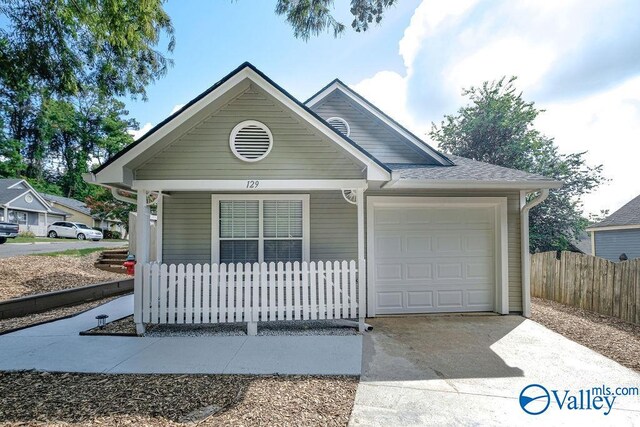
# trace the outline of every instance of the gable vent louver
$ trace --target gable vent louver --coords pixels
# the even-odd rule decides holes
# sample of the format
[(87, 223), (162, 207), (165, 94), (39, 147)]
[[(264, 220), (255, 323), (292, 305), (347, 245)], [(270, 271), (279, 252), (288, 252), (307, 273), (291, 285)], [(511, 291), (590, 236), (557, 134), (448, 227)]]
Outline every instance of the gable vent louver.
[(255, 162), (263, 159), (268, 155), (273, 146), (273, 137), (268, 127), (262, 123), (257, 121), (250, 120), (244, 121), (235, 126), (230, 135), (230, 147), (235, 156), (244, 161), (249, 162)]
[(327, 122), (335, 129), (344, 135), (348, 137), (350, 134), (350, 128), (347, 122), (343, 119), (339, 117), (333, 117), (328, 119), (327, 118)]

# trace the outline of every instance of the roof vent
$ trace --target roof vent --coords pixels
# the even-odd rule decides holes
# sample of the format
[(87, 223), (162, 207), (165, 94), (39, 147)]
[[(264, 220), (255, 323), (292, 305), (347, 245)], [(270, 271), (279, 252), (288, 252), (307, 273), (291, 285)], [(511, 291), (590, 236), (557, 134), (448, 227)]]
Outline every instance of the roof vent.
[(235, 156), (244, 161), (249, 162), (255, 162), (261, 160), (267, 156), (273, 147), (273, 137), (268, 127), (259, 121), (249, 120), (240, 123), (233, 128), (230, 137), (230, 147)]
[(350, 129), (349, 125), (345, 119), (338, 117), (332, 117), (328, 119), (327, 120), (327, 121), (331, 126), (344, 135), (348, 137), (350, 134)]

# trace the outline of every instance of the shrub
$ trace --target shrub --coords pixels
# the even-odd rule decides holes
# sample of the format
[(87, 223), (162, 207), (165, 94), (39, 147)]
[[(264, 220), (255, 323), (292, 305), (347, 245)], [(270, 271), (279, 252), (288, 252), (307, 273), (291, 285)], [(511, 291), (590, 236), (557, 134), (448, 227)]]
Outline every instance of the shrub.
[(31, 231), (23, 231), (19, 233), (18, 236), (24, 238), (34, 238), (36, 237), (34, 233)]
[(103, 238), (106, 239), (121, 239), (122, 237), (120, 232), (106, 229), (102, 229), (97, 227), (94, 227), (94, 229), (102, 232), (103, 234)]

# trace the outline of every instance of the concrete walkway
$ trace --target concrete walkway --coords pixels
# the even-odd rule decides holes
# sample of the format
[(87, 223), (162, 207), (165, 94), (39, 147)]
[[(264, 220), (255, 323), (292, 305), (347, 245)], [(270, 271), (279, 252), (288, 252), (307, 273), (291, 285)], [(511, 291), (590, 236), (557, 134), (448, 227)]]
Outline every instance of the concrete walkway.
[[(611, 413), (604, 415), (604, 410), (570, 409), (569, 398), (560, 410), (551, 390), (557, 390), (561, 398), (570, 389), (569, 395), (579, 396), (579, 390), (590, 390), (594, 387), (640, 387), (639, 374), (534, 322), (518, 316), (421, 316), (371, 319), (374, 330), (364, 336), (364, 353), (362, 377), (358, 387), (350, 424), (354, 426), (423, 425), (453, 426), (480, 425), (640, 425), (640, 396), (616, 396)], [(549, 391), (550, 399), (541, 398), (524, 406), (532, 412), (540, 411), (548, 401), (548, 409), (539, 415), (529, 415), (520, 407), (520, 392), (529, 384), (540, 384)], [(544, 395), (539, 389), (531, 389), (533, 397)]]
[(199, 373), (222, 374), (299, 374), (322, 375), (359, 375), (361, 371), (362, 336), (284, 336), (174, 337), (161, 338), (153, 337), (81, 336), (77, 333), (97, 326), (95, 316), (103, 313), (109, 315), (109, 320), (115, 320), (131, 314), (133, 310), (133, 296), (126, 296), (76, 316), (0, 336), (0, 370), (34, 370), (97, 373), (175, 373), (182, 374)]

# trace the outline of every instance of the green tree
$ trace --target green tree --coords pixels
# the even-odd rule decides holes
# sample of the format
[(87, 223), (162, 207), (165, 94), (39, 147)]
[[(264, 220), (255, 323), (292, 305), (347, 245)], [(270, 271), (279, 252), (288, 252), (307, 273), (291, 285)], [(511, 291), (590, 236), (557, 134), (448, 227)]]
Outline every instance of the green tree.
[(171, 21), (163, 8), (163, 0), (0, 0), (0, 19), (6, 23), (0, 31), (0, 62), (11, 74), (26, 75), (28, 82), (40, 84), (55, 94), (75, 94), (85, 86), (97, 87), (102, 94), (121, 96), (129, 94), (146, 96), (145, 87), (166, 73), (171, 60), (156, 48), (165, 35), (167, 42), (167, 51), (172, 52), (175, 43)]
[[(85, 202), (91, 211), (91, 214), (101, 220), (105, 220), (108, 219), (121, 221), (127, 231), (129, 230), (129, 212), (136, 209), (135, 205), (117, 200), (113, 196), (110, 191), (103, 187), (98, 187), (97, 191), (93, 194), (85, 198)], [(126, 192), (122, 192), (123, 195), (127, 197), (132, 197), (132, 194)]]
[[(345, 31), (346, 26), (333, 16), (334, 0), (277, 0), (275, 12), (279, 15), (284, 15), (286, 20), (293, 28), (295, 37), (307, 41), (312, 36), (317, 36), (325, 31), (333, 32), (335, 38)], [(350, 0), (350, 11), (354, 18), (350, 26), (357, 32), (366, 31), (372, 23), (381, 23), (385, 10), (397, 2), (397, 0)]]
[(525, 101), (514, 85), (515, 78), (503, 79), (493, 82), (485, 82), (480, 86), (463, 90), (463, 95), (469, 98), (470, 103), (459, 109), (456, 115), (446, 115), (440, 125), (432, 124), (430, 135), (432, 139), (438, 142), (441, 150), (452, 154), (549, 177), (563, 182), (562, 188), (551, 190), (547, 200), (533, 209), (530, 214), (530, 251), (564, 250), (583, 232), (586, 224), (583, 214), (581, 198), (599, 186), (605, 179), (602, 174), (602, 165), (589, 166), (584, 158), (585, 152), (566, 154), (559, 153), (554, 141), (534, 128), (534, 120), (543, 111), (536, 108), (534, 103)]

